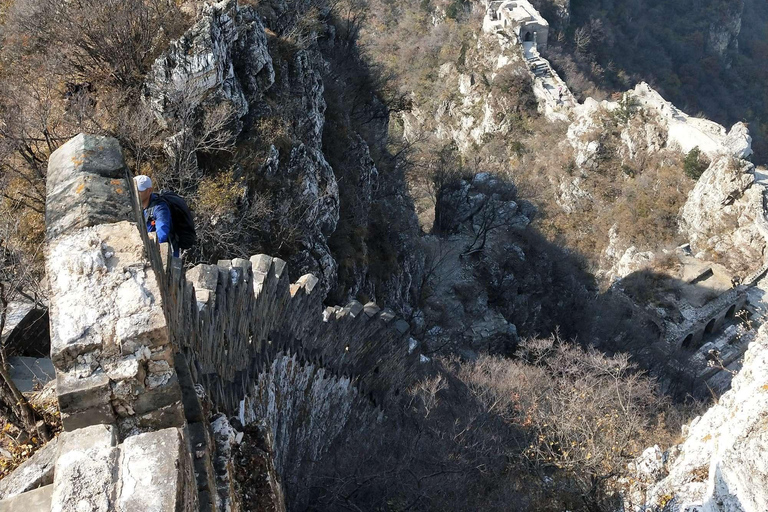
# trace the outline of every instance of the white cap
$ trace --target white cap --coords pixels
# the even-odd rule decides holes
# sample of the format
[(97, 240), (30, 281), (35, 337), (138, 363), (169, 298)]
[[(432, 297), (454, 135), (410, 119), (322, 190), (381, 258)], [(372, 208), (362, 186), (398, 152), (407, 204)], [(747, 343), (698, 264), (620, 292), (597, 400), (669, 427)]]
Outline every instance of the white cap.
[(139, 175), (134, 177), (134, 178), (138, 192), (142, 192), (152, 187), (152, 181), (148, 176), (144, 175)]

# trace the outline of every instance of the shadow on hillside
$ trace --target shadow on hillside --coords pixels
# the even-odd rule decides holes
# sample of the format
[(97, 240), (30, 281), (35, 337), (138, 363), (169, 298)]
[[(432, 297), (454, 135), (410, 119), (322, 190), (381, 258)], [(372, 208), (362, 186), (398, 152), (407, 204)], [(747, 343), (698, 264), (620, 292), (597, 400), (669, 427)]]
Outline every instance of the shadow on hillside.
[[(490, 234), (482, 250), (469, 251), (460, 258), (461, 271), (435, 272), (439, 282), (430, 284), (433, 297), (420, 305), (427, 313), (426, 332), (434, 325), (451, 332), (457, 340), (449, 344), (436, 343), (442, 352), (427, 344), (427, 353), (457, 353), (469, 359), (481, 351), (513, 357), (519, 339), (557, 336), (610, 354), (628, 353), (640, 367), (658, 379), (661, 389), (675, 400), (686, 400), (689, 395), (707, 399), (711, 394), (700, 375), (702, 360), (693, 365), (691, 358), (702, 345), (717, 338), (727, 328), (742, 321), (735, 315), (743, 306), (746, 295), (733, 289), (732, 277), (721, 268), (683, 255), (668, 257), (669, 270), (659, 271), (647, 269), (634, 272), (606, 291), (600, 293), (595, 277), (588, 272), (585, 258), (546, 239), (533, 224), (522, 227), (513, 221), (511, 226), (501, 227)], [(442, 219), (439, 241), (448, 244), (466, 244), (481, 221), (487, 218), (481, 207), (473, 207), (474, 216), (467, 216), (465, 204), (478, 204), (477, 197), (494, 198), (493, 190), (476, 191), (471, 188), (445, 207), (438, 201), (437, 218)], [(488, 311), (501, 314), (505, 320), (516, 327), (516, 332), (491, 331), (489, 335), (475, 336), (477, 329), (486, 329)], [(525, 200), (506, 194), (502, 200), (486, 202), (490, 212), (502, 211), (510, 201), (515, 201), (520, 211), (535, 211)], [(707, 310), (693, 325), (688, 319), (692, 313)], [(495, 177), (501, 190), (509, 191), (512, 186)], [(448, 257), (452, 251), (444, 251), (439, 255), (455, 265)], [(450, 190), (463, 188), (451, 183)]]
[[(639, 270), (627, 276), (594, 300), (587, 335), (590, 344), (609, 354), (620, 352), (629, 353), (636, 362), (658, 380), (663, 392), (676, 400), (684, 400), (691, 396), (698, 399), (711, 399), (711, 392), (701, 376), (702, 361), (693, 362), (692, 357), (704, 345), (719, 338), (728, 328), (742, 324), (749, 329), (751, 324), (740, 313), (746, 299), (746, 292), (731, 288), (725, 289), (715, 280), (686, 280), (650, 270)], [(739, 349), (730, 347), (740, 339), (736, 336), (725, 347), (735, 354)], [(691, 315), (697, 315), (696, 320), (690, 321)]]

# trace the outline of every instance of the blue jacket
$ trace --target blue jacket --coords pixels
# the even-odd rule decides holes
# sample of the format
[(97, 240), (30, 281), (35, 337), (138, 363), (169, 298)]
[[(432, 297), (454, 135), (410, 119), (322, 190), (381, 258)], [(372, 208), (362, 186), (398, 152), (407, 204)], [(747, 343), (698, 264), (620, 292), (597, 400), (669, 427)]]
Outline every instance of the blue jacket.
[(160, 200), (158, 194), (152, 193), (150, 199), (149, 206), (143, 210), (147, 232), (157, 232), (158, 243), (166, 243), (170, 242), (173, 248), (173, 254), (178, 257), (179, 250), (171, 234), (173, 229), (170, 209), (164, 201)]

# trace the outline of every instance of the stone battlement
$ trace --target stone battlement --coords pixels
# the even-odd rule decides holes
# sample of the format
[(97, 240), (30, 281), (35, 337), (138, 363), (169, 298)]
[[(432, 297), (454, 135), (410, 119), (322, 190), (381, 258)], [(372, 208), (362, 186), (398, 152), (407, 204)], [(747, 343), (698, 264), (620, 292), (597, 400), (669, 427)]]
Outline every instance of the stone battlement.
[(285, 508), (280, 481), (297, 481), (303, 461), (319, 457), (351, 421), (364, 425), (378, 420), (390, 402), (414, 377), (419, 366), (419, 354), (408, 350), (408, 324), (375, 305), (352, 302), (343, 307), (324, 308), (312, 274), (290, 283), (285, 261), (264, 255), (197, 266), (188, 270), (144, 229), (134, 187), (116, 139), (80, 134), (57, 150), (49, 160), (47, 212), (47, 269), (51, 284), (51, 354), (57, 375), (57, 390), (64, 428), (56, 446), (50, 487), (30, 491), (50, 477), (1, 491), (5, 498), (51, 510), (134, 511), (239, 510), (233, 486), (231, 453), (241, 437), (232, 425), (261, 424), (272, 456), (265, 477), (270, 483), (272, 504), (278, 511)]

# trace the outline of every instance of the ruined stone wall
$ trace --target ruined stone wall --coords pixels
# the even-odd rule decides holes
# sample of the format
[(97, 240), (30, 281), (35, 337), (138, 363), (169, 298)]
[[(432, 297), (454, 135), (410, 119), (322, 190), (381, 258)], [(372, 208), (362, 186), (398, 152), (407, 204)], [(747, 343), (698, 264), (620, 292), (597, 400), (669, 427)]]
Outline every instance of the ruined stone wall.
[[(23, 494), (7, 493), (5, 497), (38, 505), (41, 498), (55, 511), (147, 511), (240, 510), (233, 474), (232, 452), (243, 436), (236, 430), (249, 422), (261, 425), (272, 453), (264, 478), (270, 483), (272, 509), (285, 510), (280, 478), (290, 486), (299, 481), (305, 461), (316, 459), (352, 424), (358, 429), (380, 419), (386, 408), (417, 373), (419, 355), (408, 351), (408, 324), (372, 303), (364, 305), (354, 301), (343, 307), (323, 308), (316, 277), (307, 274), (291, 285), (284, 261), (264, 255), (187, 268), (144, 230), (135, 191), (116, 139), (81, 134), (62, 146), (50, 158), (48, 174), (47, 225), (47, 269), (51, 284), (51, 354), (57, 375), (57, 391), (65, 431), (57, 441), (52, 485)], [(28, 491), (32, 485), (18, 485), (19, 491)]]

